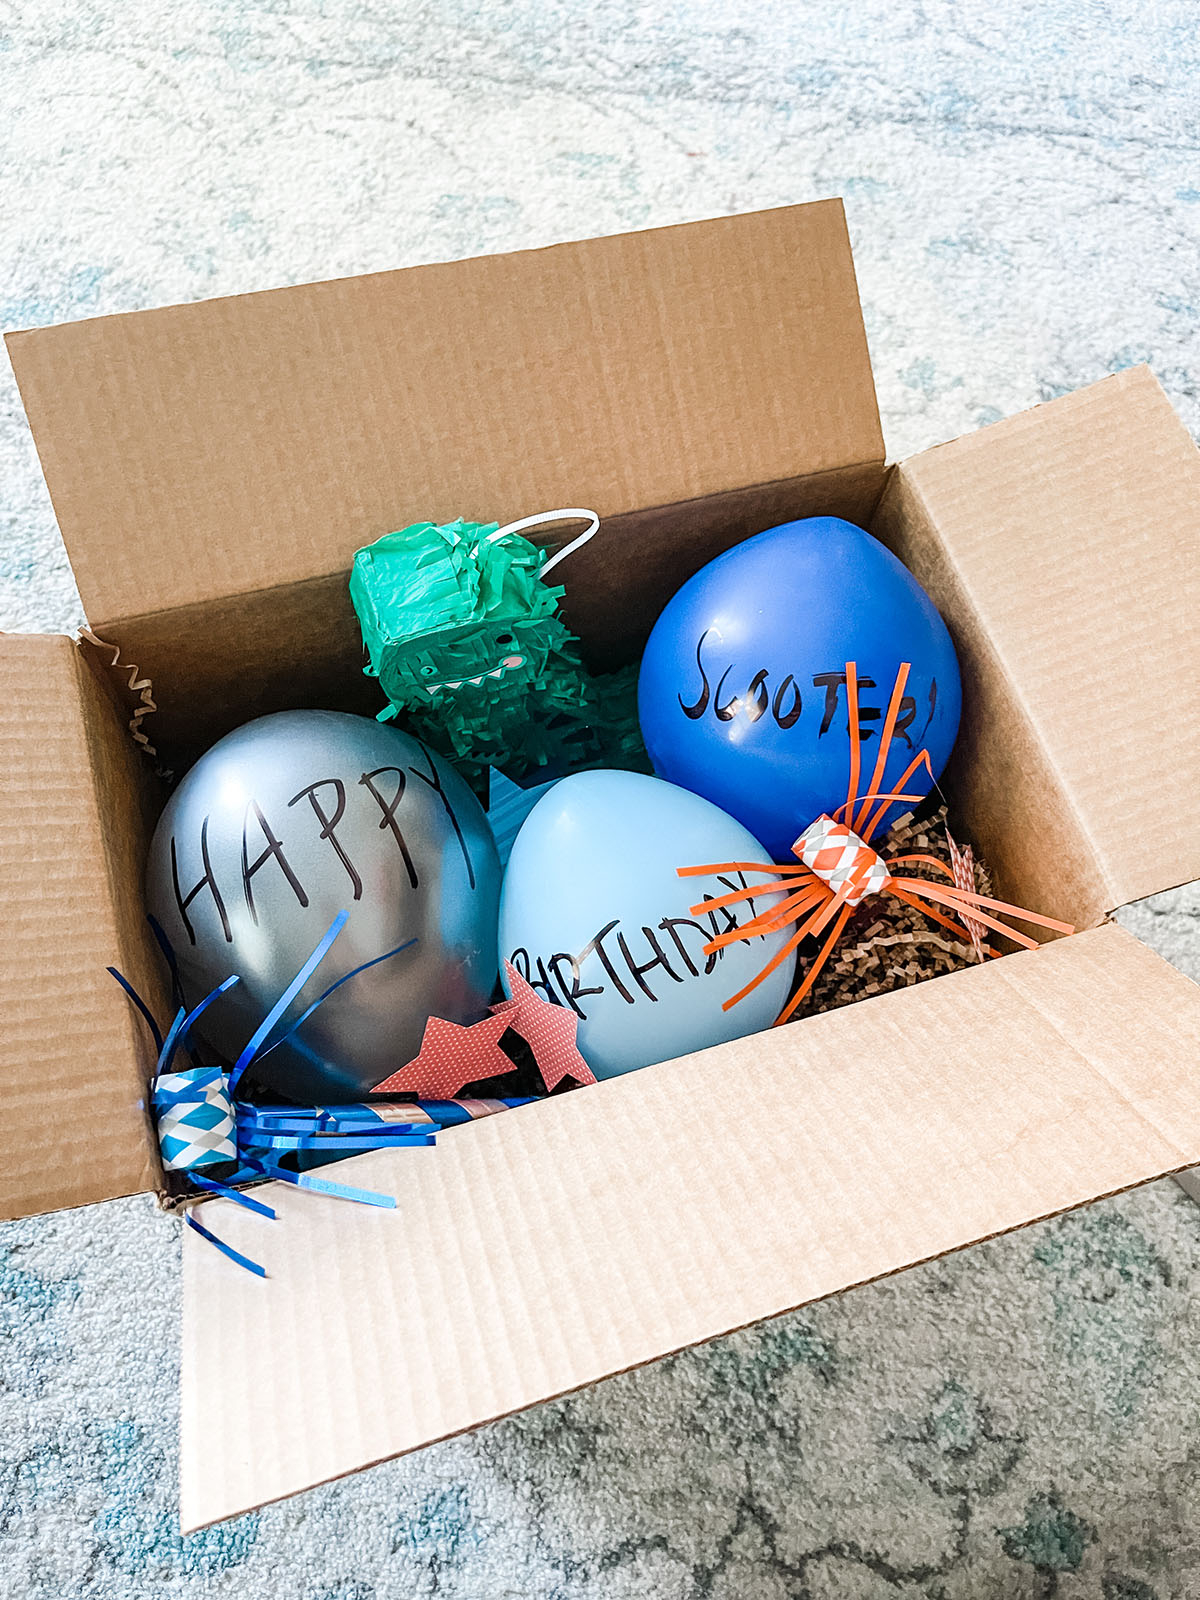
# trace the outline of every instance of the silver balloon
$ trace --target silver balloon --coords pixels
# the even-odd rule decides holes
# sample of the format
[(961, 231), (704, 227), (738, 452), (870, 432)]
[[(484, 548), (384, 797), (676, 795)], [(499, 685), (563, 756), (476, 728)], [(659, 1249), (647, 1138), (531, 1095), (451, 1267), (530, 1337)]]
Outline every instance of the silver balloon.
[(291, 711), (263, 717), (224, 737), (193, 766), (169, 800), (152, 839), (147, 870), (147, 902), (175, 953), (187, 1003), (193, 1005), (232, 973), (242, 981), (212, 1005), (197, 1026), (208, 1044), (233, 1061), (342, 909), (350, 914), (341, 935), (291, 1007), (284, 1028), (341, 976), (413, 938), (415, 944), (344, 983), (285, 1043), (254, 1066), (246, 1081), (303, 1101), (353, 1098), (416, 1056), (428, 1015), (468, 1023), (484, 1016), (497, 974), (498, 856), (483, 810), (465, 781), (417, 739), (366, 718), (328, 711)]

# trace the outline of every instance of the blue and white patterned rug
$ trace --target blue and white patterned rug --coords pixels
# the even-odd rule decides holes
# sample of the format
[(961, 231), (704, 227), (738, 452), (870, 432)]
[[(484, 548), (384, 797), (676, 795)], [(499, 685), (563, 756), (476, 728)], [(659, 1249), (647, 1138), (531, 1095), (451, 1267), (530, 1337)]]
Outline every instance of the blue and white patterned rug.
[[(392, 7), (372, 0), (197, 0), (190, 6), (28, 0), (0, 10), (5, 202), (0, 222), (0, 323), (12, 327), (827, 196), (846, 196), (889, 448), (901, 455), (1147, 358), (1194, 430), (1200, 426), (1200, 35), (1192, 1), (862, 0), (852, 7), (755, 0), (430, 0)], [(707, 1600), (1038, 1600), (1159, 1600), (1200, 1594), (1200, 1445), (1199, 1209), (1167, 1183), (945, 1260), (185, 1541), (175, 1531), (178, 1250), (175, 1227), (138, 1199), (0, 1229), (0, 1594), (22, 1598), (239, 1596), (262, 1600), (636, 1596)], [(10, 379), (0, 382), (0, 627), (59, 629), (79, 621), (78, 603)], [(1136, 908), (1123, 919), (1195, 975), (1200, 965), (1200, 899), (1193, 888)]]

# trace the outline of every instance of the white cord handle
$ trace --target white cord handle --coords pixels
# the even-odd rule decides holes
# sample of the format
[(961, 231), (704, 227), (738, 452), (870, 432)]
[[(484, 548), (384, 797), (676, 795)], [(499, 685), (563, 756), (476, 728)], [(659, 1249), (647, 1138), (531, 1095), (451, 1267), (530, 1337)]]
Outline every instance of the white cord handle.
[(543, 580), (556, 565), (588, 542), (599, 530), (600, 518), (593, 510), (579, 508), (565, 508), (532, 515), (505, 525), (488, 536), (487, 542), (492, 542), (512, 533), (522, 532), (531, 528), (559, 521), (585, 520), (590, 524), (586, 530), (566, 545), (548, 560), (541, 569), (540, 576)]

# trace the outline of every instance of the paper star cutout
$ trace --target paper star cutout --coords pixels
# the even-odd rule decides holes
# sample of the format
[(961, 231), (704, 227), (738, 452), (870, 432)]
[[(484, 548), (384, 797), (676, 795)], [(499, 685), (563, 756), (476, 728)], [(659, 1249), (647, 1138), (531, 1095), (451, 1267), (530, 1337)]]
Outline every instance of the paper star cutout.
[(419, 1054), (404, 1067), (376, 1086), (373, 1093), (411, 1093), (421, 1098), (452, 1099), (465, 1084), (512, 1072), (512, 1062), (499, 1047), (498, 1041), (510, 1024), (509, 1016), (499, 1013), (470, 1026), (462, 1026), (433, 1016), (427, 1021)]
[(501, 1018), (530, 1045), (547, 1090), (552, 1091), (565, 1075), (580, 1083), (595, 1083), (595, 1077), (579, 1052), (576, 1041), (578, 1017), (574, 1011), (544, 1000), (506, 959), (504, 963), (512, 998), (492, 1007), (493, 1016)]
[(576, 1040), (578, 1018), (572, 1010), (546, 1001), (507, 960), (505, 968), (512, 997), (492, 1007), (490, 1016), (471, 1026), (463, 1026), (432, 1016), (427, 1022), (418, 1056), (375, 1087), (372, 1093), (407, 1093), (427, 1099), (454, 1099), (464, 1085), (511, 1073), (514, 1064), (499, 1047), (499, 1040), (510, 1027), (529, 1044), (548, 1093), (567, 1076), (579, 1083), (594, 1083), (596, 1078), (578, 1051)]

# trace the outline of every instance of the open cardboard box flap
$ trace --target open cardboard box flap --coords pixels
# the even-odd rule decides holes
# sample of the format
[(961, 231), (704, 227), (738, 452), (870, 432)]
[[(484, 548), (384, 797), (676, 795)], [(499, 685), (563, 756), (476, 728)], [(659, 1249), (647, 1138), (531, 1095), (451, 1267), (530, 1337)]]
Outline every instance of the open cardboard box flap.
[(118, 963), (148, 996), (160, 991), (140, 938), (128, 940), (127, 929), (138, 929), (142, 865), (137, 840), (144, 763), (128, 736), (123, 716), (67, 637), (0, 635), (0, 924), (4, 929), (0, 971), (0, 1218), (77, 1204), (154, 1187), (159, 1176), (156, 1146), (147, 1120), (145, 1087), (154, 1059), (143, 1029), (105, 967)]
[(352, 551), (409, 520), (511, 519), (554, 506), (591, 506), (605, 518), (747, 486), (883, 460), (883, 444), (842, 204), (835, 201), (98, 319), (8, 335), (9, 352), (88, 618), (97, 629), (142, 615), (346, 572)]
[(338, 1175), (396, 1196), (395, 1213), (336, 1203), (271, 1184), (281, 1223), (269, 1227), (223, 1200), (209, 1208), (209, 1225), (268, 1269), (265, 1282), (237, 1270), (204, 1243), (185, 1234), (182, 1472), (182, 1525), (190, 1529), (431, 1442), (719, 1334), (1200, 1160), (1200, 1105), (1190, 1070), (1200, 1055), (1200, 990), (1113, 923), (1084, 934), (526, 1108), (442, 1136), (435, 1152), (382, 1152), (343, 1163)]
[(1200, 876), (1200, 681), (1196, 646), (1200, 596), (1200, 453), (1151, 372), (1144, 365), (919, 455), (895, 468), (873, 526), (907, 563), (951, 622), (960, 654), (970, 657), (960, 739), (950, 777), (960, 825), (1003, 884), (1027, 897), (1021, 903), (1087, 926), (1123, 904)]

